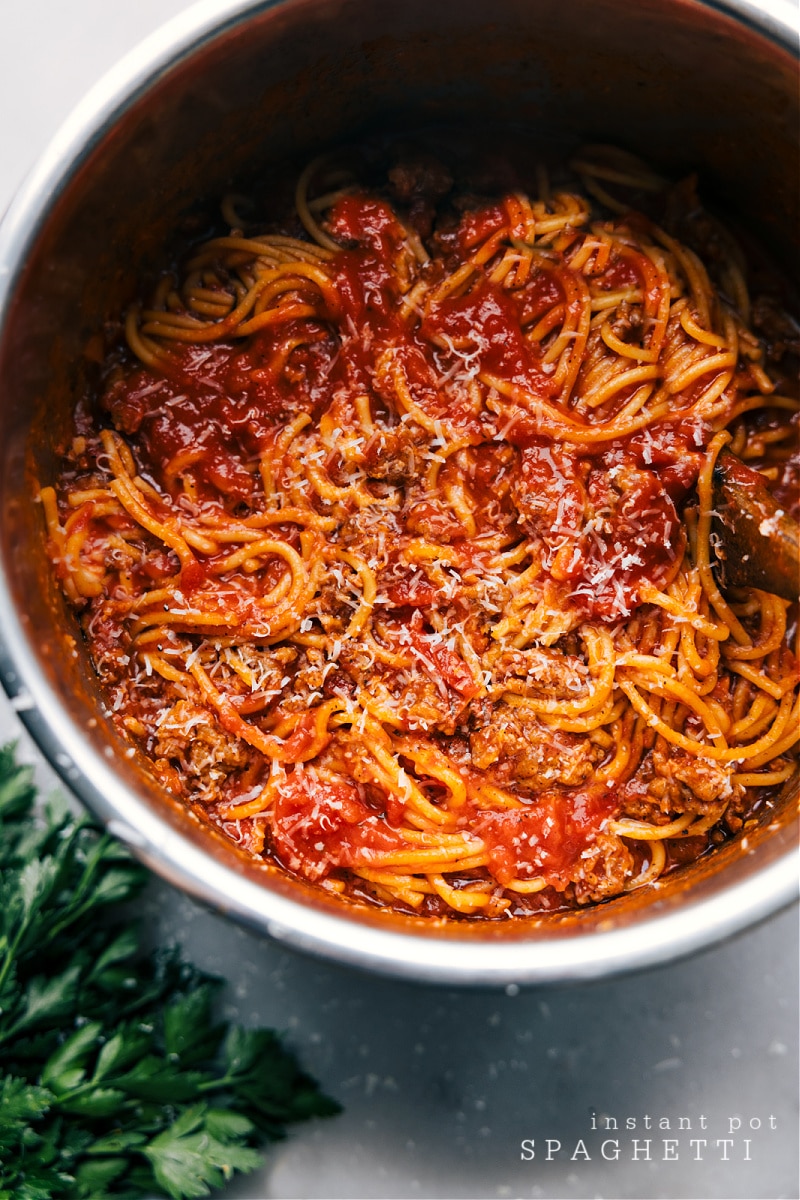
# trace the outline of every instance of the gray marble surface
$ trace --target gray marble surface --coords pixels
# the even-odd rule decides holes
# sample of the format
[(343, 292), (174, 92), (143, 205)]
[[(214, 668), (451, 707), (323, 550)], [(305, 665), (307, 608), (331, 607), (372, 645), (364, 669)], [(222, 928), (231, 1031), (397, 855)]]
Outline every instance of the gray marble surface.
[[(156, 881), (142, 906), (154, 939), (180, 942), (199, 965), (226, 976), (228, 1016), (282, 1029), (306, 1065), (345, 1106), (342, 1117), (299, 1128), (269, 1155), (263, 1172), (233, 1185), (227, 1194), (245, 1200), (299, 1197), (385, 1198), (562, 1197), (576, 1198), (790, 1198), (798, 1196), (798, 916), (794, 908), (724, 945), (692, 959), (625, 979), (574, 988), (498, 993), (457, 991), (389, 982), (307, 959), (235, 928)], [(0, 212), (58, 124), (91, 83), (137, 40), (184, 6), (180, 0), (138, 0), (134, 6), (99, 0), (1, 0), (0, 16)], [(22, 737), (22, 753), (37, 763), (41, 783), (51, 787), (52, 777), (0, 695), (0, 738)]]

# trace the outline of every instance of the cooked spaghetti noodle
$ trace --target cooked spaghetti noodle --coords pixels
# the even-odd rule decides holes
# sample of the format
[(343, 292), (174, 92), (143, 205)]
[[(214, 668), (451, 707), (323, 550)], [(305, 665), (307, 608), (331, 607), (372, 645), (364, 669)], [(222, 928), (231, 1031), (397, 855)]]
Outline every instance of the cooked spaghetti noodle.
[(517, 189), (490, 202), (456, 194), (445, 170), (424, 158), (395, 169), (385, 187), (368, 190), (331, 158), (311, 164), (297, 184), (295, 227), (248, 233), (232, 198), (222, 207), (231, 230), (195, 248), (179, 277), (165, 274), (150, 301), (129, 310), (124, 349), (106, 359), (100, 410), (84, 404), (58, 486), (41, 489), (52, 554), (64, 591), (78, 610), (112, 716), (170, 791), (202, 811), (241, 847), (325, 888), (413, 912), (487, 918), (598, 901), (646, 884), (729, 835), (794, 771), (798, 727), (797, 664), (787, 639), (787, 601), (754, 588), (722, 595), (713, 572), (711, 471), (726, 443), (780, 486), (799, 404), (748, 323), (749, 300), (738, 255), (717, 237), (715, 283), (695, 250), (618, 199), (619, 185), (657, 194), (664, 182), (625, 156), (586, 153), (575, 163), (581, 189), (556, 190), (543, 175), (539, 198)]

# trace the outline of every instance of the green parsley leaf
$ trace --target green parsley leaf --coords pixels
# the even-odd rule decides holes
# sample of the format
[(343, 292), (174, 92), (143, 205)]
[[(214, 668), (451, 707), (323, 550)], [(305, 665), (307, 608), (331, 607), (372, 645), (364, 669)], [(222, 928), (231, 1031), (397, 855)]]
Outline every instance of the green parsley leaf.
[[(209, 1194), (211, 1188), (219, 1188), (232, 1177), (234, 1171), (251, 1171), (259, 1165), (260, 1157), (257, 1152), (239, 1143), (240, 1133), (221, 1140), (212, 1133), (208, 1121), (208, 1111), (203, 1104), (185, 1110), (171, 1128), (158, 1136), (143, 1151), (153, 1165), (156, 1178), (169, 1195), (177, 1200), (186, 1197), (201, 1197)], [(221, 1123), (212, 1119), (212, 1123), (219, 1132)], [(252, 1131), (252, 1125), (246, 1134)]]
[(137, 896), (149, 876), (127, 851), (58, 799), (36, 807), (31, 770), (16, 763), (12, 746), (0, 747), (0, 1200), (139, 1200), (148, 1195), (184, 1200), (207, 1195), (235, 1174), (256, 1169), (264, 1142), (283, 1136), (287, 1123), (339, 1112), (339, 1105), (321, 1093), (273, 1031), (231, 1028), (216, 1018), (214, 1001), (221, 984), (180, 960), (176, 953), (145, 953), (138, 930), (119, 907)]

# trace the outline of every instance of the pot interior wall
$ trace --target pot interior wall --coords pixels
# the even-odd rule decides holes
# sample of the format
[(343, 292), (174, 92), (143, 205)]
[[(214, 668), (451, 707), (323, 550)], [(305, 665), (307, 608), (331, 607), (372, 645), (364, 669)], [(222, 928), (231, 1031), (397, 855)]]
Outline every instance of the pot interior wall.
[[(441, 0), (388, 6), (367, 0), (293, 0), (256, 9), (245, 27), (234, 20), (214, 39), (203, 39), (166, 69), (114, 120), (98, 131), (53, 198), (28, 247), (0, 344), (3, 556), (32, 652), (84, 736), (100, 750), (113, 735), (101, 720), (94, 730), (85, 727), (98, 708), (92, 672), (61, 631), (69, 627), (79, 646), (79, 633), (53, 585), (44, 552), (40, 508), (31, 501), (37, 484), (52, 479), (83, 378), (86, 347), (105, 318), (125, 307), (145, 274), (188, 240), (198, 213), (214, 209), (221, 195), (288, 157), (299, 163), (324, 147), (388, 127), (399, 129), (450, 123), (459, 128), (495, 123), (569, 152), (583, 141), (607, 141), (638, 153), (672, 175), (698, 170), (705, 194), (753, 228), (756, 237), (786, 265), (797, 261), (798, 116), (795, 62), (787, 52), (710, 7), (686, 0), (537, 0)], [(129, 785), (150, 796), (133, 767), (120, 768)]]

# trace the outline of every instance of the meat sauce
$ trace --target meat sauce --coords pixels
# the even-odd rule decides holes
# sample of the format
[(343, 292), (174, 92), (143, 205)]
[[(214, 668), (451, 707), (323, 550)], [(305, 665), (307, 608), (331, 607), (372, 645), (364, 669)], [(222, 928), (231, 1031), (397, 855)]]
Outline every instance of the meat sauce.
[[(545, 541), (545, 566), (562, 586), (566, 599), (587, 616), (605, 619), (631, 611), (643, 579), (663, 587), (675, 569), (683, 549), (677, 507), (695, 483), (707, 430), (684, 420), (667, 421), (605, 447), (594, 456), (558, 449), (526, 429), (523, 417), (510, 430), (475, 415), (436, 388), (443, 362), (502, 377), (546, 398), (554, 393), (550, 377), (521, 330), (521, 320), (548, 308), (561, 292), (556, 272), (541, 271), (524, 290), (521, 302), (487, 280), (463, 297), (444, 300), (417, 329), (398, 318), (399, 293), (393, 265), (405, 235), (387, 203), (353, 195), (338, 201), (329, 218), (333, 233), (353, 246), (336, 257), (337, 311), (329, 313), (338, 338), (322, 325), (303, 332), (303, 344), (290, 351), (291, 382), (285, 376), (285, 347), (294, 330), (257, 332), (246, 344), (177, 345), (166, 377), (143, 367), (112, 377), (104, 400), (118, 429), (137, 436), (143, 468), (161, 478), (179, 455), (208, 496), (225, 495), (231, 504), (251, 498), (258, 483), (257, 461), (275, 435), (278, 420), (306, 411), (314, 420), (332, 404), (340, 388), (372, 387), (376, 347), (389, 346), (431, 414), (447, 415), (475, 445), (499, 438), (518, 451), (512, 488), (528, 530)], [(501, 220), (497, 205), (464, 217), (458, 234), (465, 248)], [(640, 280), (640, 255), (632, 254), (612, 264), (600, 280), (610, 288)], [(476, 475), (470, 488), (479, 518), (495, 499), (491, 483)], [(465, 536), (455, 523), (449, 540)], [(202, 449), (195, 466), (192, 451)], [(418, 522), (433, 516), (421, 511)]]
[[(292, 776), (273, 806), (269, 819), (276, 851), (282, 864), (314, 881), (325, 877), (332, 869), (370, 867), (380, 851), (401, 852), (408, 847), (389, 818), (376, 814), (360, 797), (356, 786), (323, 781), (306, 772)], [(616, 807), (615, 795), (600, 787), (577, 790), (570, 797), (552, 791), (538, 794), (536, 808), (489, 814), (467, 805), (458, 826), (480, 836), (486, 848), (493, 873), (501, 885), (516, 879), (546, 878), (548, 887), (563, 887), (575, 862), (592, 844), (600, 828)], [(464, 832), (465, 855), (470, 852), (470, 833)]]
[[(401, 320), (397, 262), (409, 234), (383, 200), (357, 194), (342, 196), (328, 213), (327, 228), (345, 248), (334, 259), (333, 299), (321, 318), (266, 326), (243, 343), (175, 344), (164, 371), (125, 362), (108, 376), (103, 402), (117, 430), (135, 436), (139, 470), (178, 500), (182, 475), (189, 472), (199, 498), (221, 499), (232, 514), (251, 505), (260, 492), (259, 461), (289, 419), (307, 413), (314, 422), (335, 407), (342, 390), (369, 392), (381, 404), (381, 370), (400, 369), (429, 420), (444, 418), (463, 439), (469, 464), (469, 499), (477, 535), (517, 528), (541, 547), (541, 567), (560, 603), (585, 619), (612, 624), (636, 608), (643, 582), (665, 588), (680, 566), (685, 544), (680, 511), (696, 482), (710, 429), (677, 413), (627, 437), (578, 449), (542, 436), (533, 420), (476, 410), (469, 397), (469, 381), (483, 375), (498, 377), (549, 403), (559, 390), (538, 343), (524, 336), (522, 328), (573, 302), (567, 268), (557, 260), (533, 268), (525, 285), (511, 294), (486, 277), (462, 295), (444, 295), (419, 323)], [(516, 899), (517, 911), (556, 907), (574, 864), (589, 853), (620, 802), (615, 789), (590, 784), (537, 791), (535, 805), (488, 812), (467, 800), (456, 821), (468, 851), (474, 834), (482, 838), (497, 883), (544, 877), (548, 889), (534, 897)], [(337, 871), (369, 866), (377, 854), (403, 850), (394, 807), (375, 812), (363, 787), (326, 780), (310, 769), (292, 772), (268, 815), (273, 855), (285, 868), (316, 882)], [(480, 690), (462, 656), (438, 638), (427, 616), (441, 591), (424, 573), (400, 570), (396, 553), (390, 551), (385, 601), (398, 645), (409, 647), (462, 711)], [(480, 568), (480, 556), (458, 522), (422, 498), (401, 518), (403, 536), (425, 533), (445, 546), (458, 566)], [(647, 256), (623, 247), (598, 269), (594, 282), (602, 289), (641, 288), (645, 315), (659, 302)], [(508, 222), (504, 206), (489, 204), (465, 214), (443, 243), (463, 257)], [(186, 593), (202, 592), (208, 582), (201, 563), (181, 577)], [(312, 721), (302, 720), (292, 736), (299, 747), (312, 736)], [(276, 531), (294, 545), (298, 534), (288, 522)], [(325, 465), (334, 481), (340, 464), (333, 450)], [(793, 459), (786, 467), (786, 495), (798, 469)], [(444, 391), (439, 384), (443, 376), (464, 384)], [(239, 585), (239, 605), (247, 607), (247, 584)], [(592, 423), (586, 415), (573, 411), (571, 421)]]

